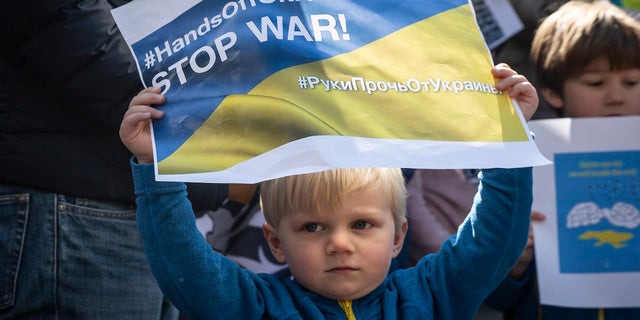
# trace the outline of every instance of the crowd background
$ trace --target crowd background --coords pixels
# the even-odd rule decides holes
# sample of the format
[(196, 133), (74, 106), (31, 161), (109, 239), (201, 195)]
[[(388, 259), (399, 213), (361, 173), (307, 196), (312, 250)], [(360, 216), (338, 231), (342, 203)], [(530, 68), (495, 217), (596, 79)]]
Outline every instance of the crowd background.
[[(149, 269), (135, 224), (135, 205), (129, 160), (131, 156), (118, 138), (118, 129), (129, 102), (142, 87), (133, 59), (110, 14), (110, 10), (130, 1), (122, 0), (89, 2), (60, 0), (45, 3), (28, 0), (4, 3), (0, 12), (0, 33), (5, 44), (0, 49), (0, 277), (0, 319), (47, 318), (56, 313), (60, 318), (115, 319), (176, 319), (178, 314), (162, 295)], [(258, 186), (189, 184), (189, 195), (204, 235), (215, 249), (231, 257), (245, 267), (256, 272), (287, 273), (288, 269), (270, 254), (260, 230), (263, 220), (257, 201)], [(410, 228), (406, 251), (394, 261), (399, 268), (413, 264), (419, 256), (436, 251), (443, 239), (454, 232), (471, 204), (471, 191), (477, 187), (476, 170), (405, 170), (410, 195), (409, 218), (421, 220), (413, 225), (429, 225), (429, 231)], [(491, 52), (495, 62), (505, 62), (539, 86), (530, 54), (534, 36), (539, 23), (567, 1), (545, 1), (511, 0), (511, 4), (522, 21), (525, 29)], [(540, 92), (540, 106), (533, 119), (562, 117), (561, 109), (552, 107)], [(477, 319), (504, 319), (503, 313), (482, 307)], [(611, 1), (637, 15), (638, 1)], [(420, 214), (425, 209), (440, 213), (430, 217)]]

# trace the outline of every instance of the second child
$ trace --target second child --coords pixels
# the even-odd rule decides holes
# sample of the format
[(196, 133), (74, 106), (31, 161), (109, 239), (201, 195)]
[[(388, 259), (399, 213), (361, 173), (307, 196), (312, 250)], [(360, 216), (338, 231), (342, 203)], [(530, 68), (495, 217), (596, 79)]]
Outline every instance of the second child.
[[(551, 106), (561, 111), (563, 116), (577, 118), (640, 115), (640, 23), (623, 10), (607, 1), (586, 1), (569, 1), (543, 21), (536, 32), (532, 46), (532, 57), (539, 82), (541, 94)], [(540, 305), (536, 281), (535, 262), (530, 254), (522, 257), (519, 265), (525, 264), (529, 268), (518, 268), (517, 277), (522, 279), (507, 278), (488, 300), (488, 304), (496, 309), (505, 311), (505, 319), (529, 320), (540, 319), (604, 319), (608, 320), (629, 319), (640, 319), (640, 308), (572, 308), (544, 305)], [(539, 221), (544, 218), (543, 213), (533, 213)]]

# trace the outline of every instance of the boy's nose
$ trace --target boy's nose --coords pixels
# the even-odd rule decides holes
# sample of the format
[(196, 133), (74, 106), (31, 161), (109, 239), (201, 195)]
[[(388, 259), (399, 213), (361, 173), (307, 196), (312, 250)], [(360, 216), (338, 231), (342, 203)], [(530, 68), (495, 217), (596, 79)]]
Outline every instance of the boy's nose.
[(611, 106), (616, 106), (624, 104), (625, 100), (625, 89), (624, 85), (620, 84), (613, 84), (608, 86), (606, 90), (605, 100), (605, 104)]
[(326, 248), (327, 254), (344, 253), (350, 253), (354, 252), (355, 248), (353, 242), (352, 242), (348, 232), (344, 231), (335, 231), (330, 234), (328, 239)]

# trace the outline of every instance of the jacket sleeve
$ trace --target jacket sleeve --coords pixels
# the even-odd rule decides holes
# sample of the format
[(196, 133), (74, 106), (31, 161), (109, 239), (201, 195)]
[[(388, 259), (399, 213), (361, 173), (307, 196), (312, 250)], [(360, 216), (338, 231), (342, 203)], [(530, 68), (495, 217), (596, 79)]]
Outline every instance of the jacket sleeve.
[(448, 239), (437, 254), (425, 257), (418, 264), (418, 268), (422, 270), (435, 299), (435, 310), (447, 310), (455, 314), (436, 314), (436, 318), (458, 319), (471, 318), (479, 306), (507, 275), (519, 257), (526, 243), (528, 237), (532, 199), (532, 168), (517, 168), (515, 169), (484, 169), (480, 175), (480, 183), (472, 209), (455, 236)]
[(145, 251), (153, 273), (163, 292), (178, 309), (190, 319), (198, 319), (214, 315), (219, 319), (236, 319), (259, 318), (264, 309), (264, 299), (261, 300), (259, 287), (265, 283), (256, 275), (243, 269), (229, 259), (213, 251), (195, 225), (195, 217), (190, 203), (186, 197), (186, 188), (183, 183), (154, 181), (153, 165), (134, 164), (132, 160), (133, 173), (136, 195), (138, 228), (142, 237)]

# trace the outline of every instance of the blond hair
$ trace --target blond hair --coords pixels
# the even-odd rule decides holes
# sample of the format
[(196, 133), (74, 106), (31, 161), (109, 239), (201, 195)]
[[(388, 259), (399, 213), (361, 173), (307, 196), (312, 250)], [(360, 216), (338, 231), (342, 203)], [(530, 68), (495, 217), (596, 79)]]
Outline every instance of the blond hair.
[(640, 23), (629, 14), (617, 6), (605, 0), (574, 0), (566, 3), (542, 21), (535, 34), (531, 50), (531, 56), (540, 86), (548, 88), (561, 95), (563, 86), (567, 79), (575, 78), (583, 73), (585, 67), (598, 58), (606, 58), (612, 70), (616, 71), (636, 68), (640, 67)]
[(313, 173), (288, 176), (263, 182), (260, 187), (261, 206), (267, 222), (273, 226), (277, 227), (283, 216), (287, 214), (302, 212), (312, 214), (319, 214), (326, 210), (331, 210), (340, 206), (347, 194), (353, 191), (365, 189), (375, 192), (386, 193), (391, 197), (391, 208), (397, 232), (405, 220), (407, 195), (404, 178), (400, 169), (394, 168), (348, 168), (346, 169), (337, 169)]

